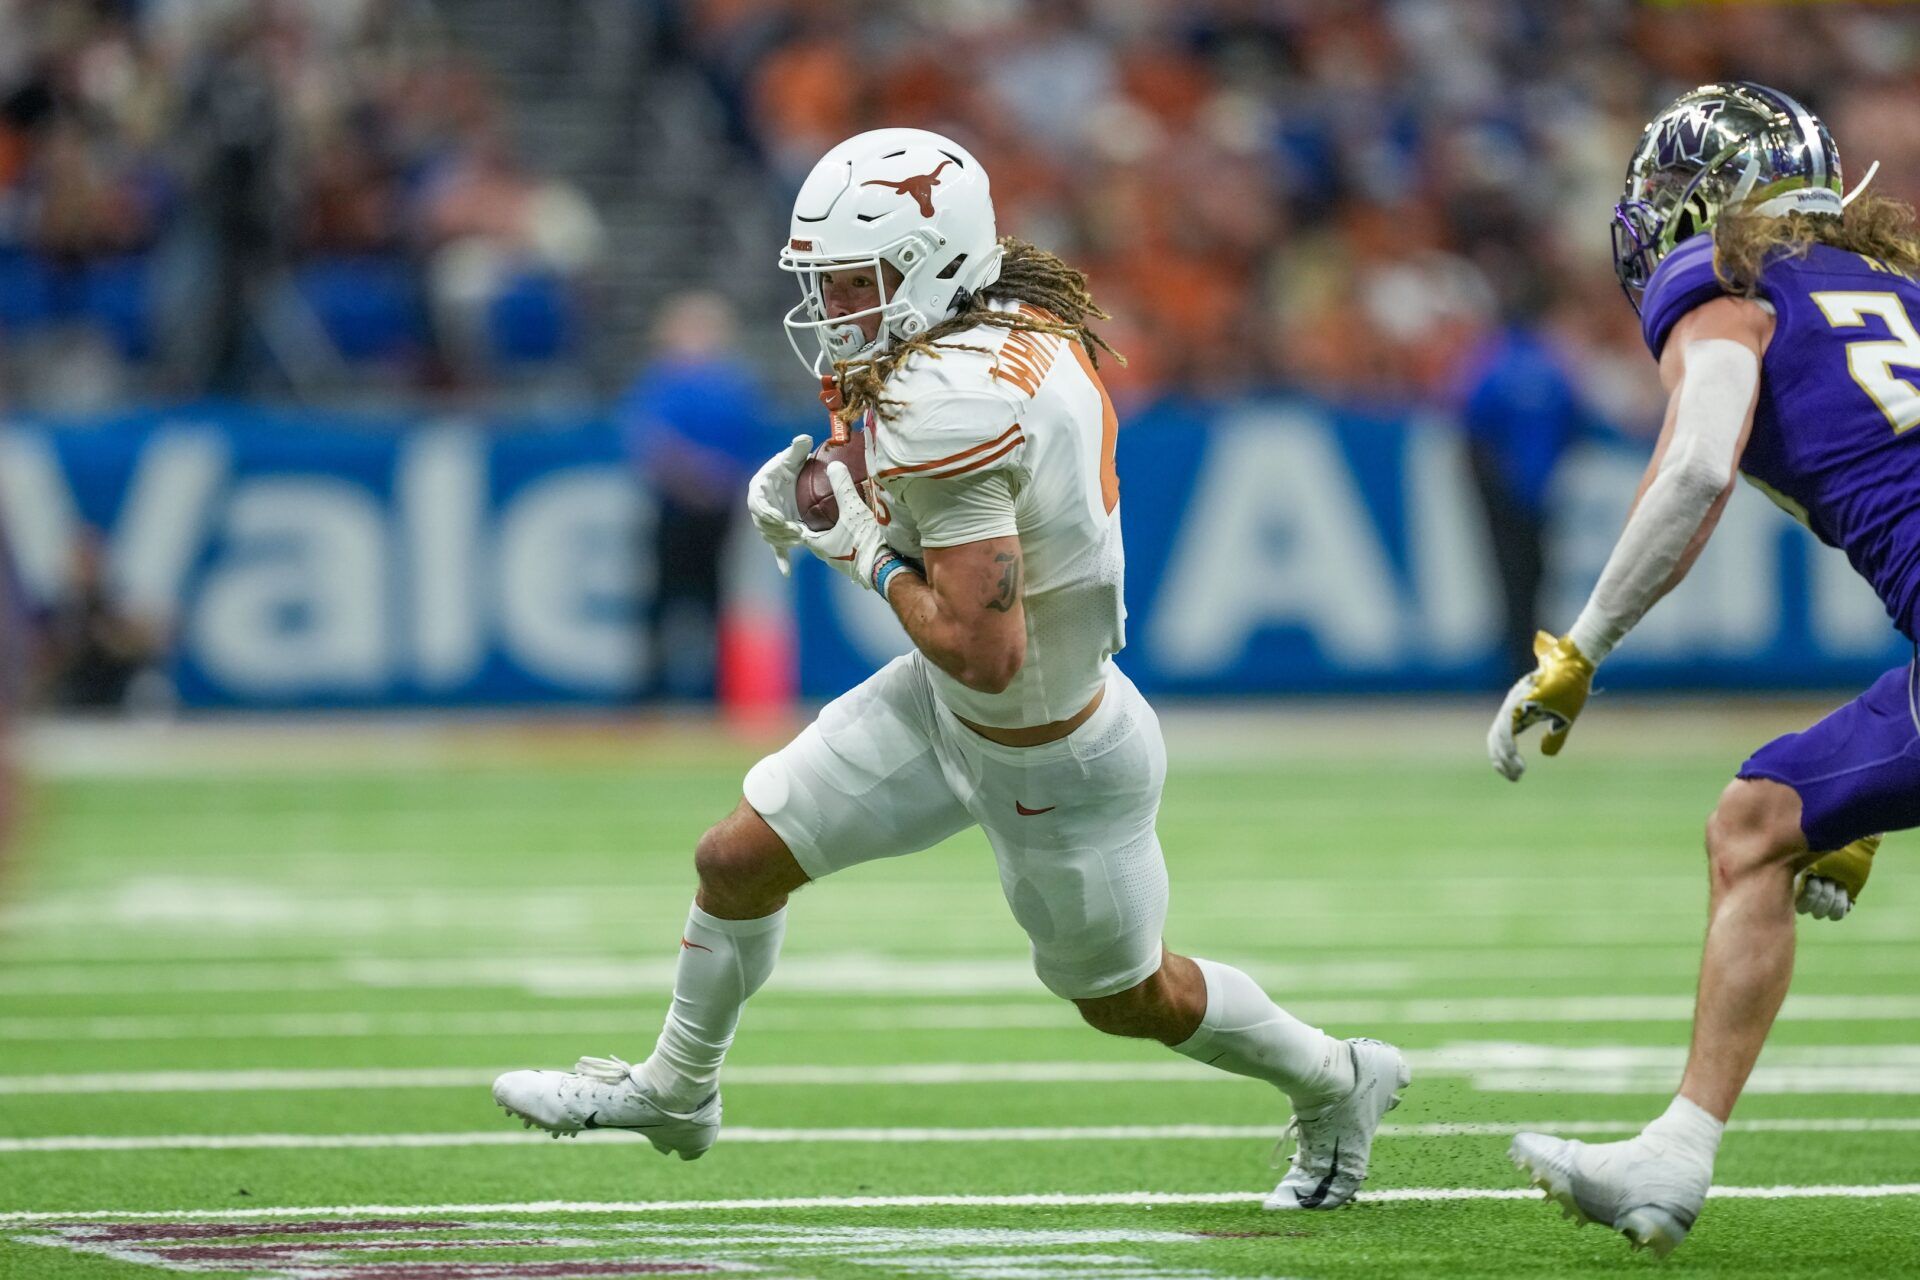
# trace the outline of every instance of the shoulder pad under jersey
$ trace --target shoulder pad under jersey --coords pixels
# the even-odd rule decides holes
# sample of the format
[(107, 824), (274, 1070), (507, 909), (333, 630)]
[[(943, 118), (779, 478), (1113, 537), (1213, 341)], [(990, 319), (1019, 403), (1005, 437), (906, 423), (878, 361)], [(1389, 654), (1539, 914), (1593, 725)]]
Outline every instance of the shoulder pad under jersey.
[(985, 350), (944, 349), (938, 359), (916, 354), (889, 380), (885, 393), (894, 414), (874, 427), (874, 478), (954, 476), (1017, 464), (1026, 437), (1020, 423), (1022, 403), (1017, 391), (992, 377), (1000, 334), (989, 331), (978, 336), (989, 340), (974, 343), (975, 334), (962, 335), (952, 341)]

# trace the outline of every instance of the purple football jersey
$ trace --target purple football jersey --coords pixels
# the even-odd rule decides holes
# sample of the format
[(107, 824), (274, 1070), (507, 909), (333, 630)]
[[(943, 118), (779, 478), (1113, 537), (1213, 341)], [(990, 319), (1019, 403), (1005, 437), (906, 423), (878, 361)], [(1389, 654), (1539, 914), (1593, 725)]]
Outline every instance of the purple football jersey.
[[(1919, 395), (1911, 384), (1920, 377), (1920, 343), (1909, 342), (1920, 313), (1920, 284), (1859, 255), (1817, 244), (1804, 256), (1776, 255), (1762, 271), (1760, 294), (1776, 310), (1776, 328), (1765, 355), (1753, 431), (1740, 467), (1745, 476), (1805, 523), (1822, 541), (1844, 551), (1854, 568), (1874, 587), (1895, 623), (1910, 639), (1916, 635), (1915, 607), (1920, 601), (1920, 432), (1907, 433)], [(1661, 262), (1646, 289), (1642, 308), (1643, 336), (1657, 359), (1673, 327), (1688, 311), (1726, 292), (1714, 275), (1712, 238), (1703, 234), (1682, 243)]]

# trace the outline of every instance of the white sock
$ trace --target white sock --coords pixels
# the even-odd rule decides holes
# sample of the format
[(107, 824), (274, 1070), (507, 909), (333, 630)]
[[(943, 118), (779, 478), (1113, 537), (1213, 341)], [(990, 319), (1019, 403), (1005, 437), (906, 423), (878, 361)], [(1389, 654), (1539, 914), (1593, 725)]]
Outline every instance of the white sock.
[(1683, 1095), (1676, 1097), (1665, 1112), (1642, 1131), (1644, 1136), (1657, 1138), (1670, 1146), (1697, 1158), (1709, 1167), (1713, 1164), (1726, 1125)]
[(1197, 958), (1206, 983), (1207, 1006), (1199, 1029), (1173, 1051), (1230, 1072), (1269, 1082), (1287, 1094), (1297, 1105), (1316, 1106), (1346, 1095), (1356, 1084), (1350, 1054), (1344, 1043), (1296, 1019), (1274, 1003), (1247, 974), (1229, 966)]
[(720, 1067), (731, 1044), (744, 1002), (759, 989), (773, 969), (784, 935), (786, 908), (754, 920), (727, 920), (709, 915), (697, 906), (692, 907), (682, 938), (671, 1005), (653, 1054), (635, 1069), (635, 1078), (669, 1111), (692, 1111), (714, 1092)]

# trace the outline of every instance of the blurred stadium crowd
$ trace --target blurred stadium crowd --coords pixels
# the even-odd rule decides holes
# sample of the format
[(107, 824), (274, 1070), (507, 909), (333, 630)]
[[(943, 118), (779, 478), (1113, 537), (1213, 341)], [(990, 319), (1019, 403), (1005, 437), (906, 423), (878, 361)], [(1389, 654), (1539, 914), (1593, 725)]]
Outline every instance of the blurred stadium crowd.
[[(777, 237), (786, 199), (819, 152), (857, 129), (903, 121), (954, 133), (990, 163), (1005, 230), (1054, 246), (1091, 271), (1130, 367), (1114, 381), (1129, 396), (1285, 384), (1339, 397), (1444, 397), (1468, 348), (1504, 318), (1550, 324), (1610, 418), (1644, 420), (1643, 361), (1607, 268), (1605, 222), (1627, 152), (1649, 112), (1679, 89), (1722, 76), (1758, 77), (1800, 95), (1826, 114), (1856, 172), (1878, 157), (1883, 190), (1912, 197), (1920, 185), (1920, 31), (1897, 6), (1661, 7), (1606, 0), (1547, 5), (1511, 0), (972, 0), (963, 4), (824, 0), (598, 0), (632, 30), (630, 76), (712, 96), (702, 145), (752, 164), (765, 227)], [(508, 368), (581, 359), (588, 348), (631, 350), (639, 324), (588, 326), (585, 286), (605, 257), (605, 233), (576, 176), (528, 167), (513, 138), (518, 111), (486, 69), (494, 50), (451, 39), (467, 0), (10, 0), (0, 26), (0, 324), (11, 352), (54, 344), (63, 360), (12, 361), (14, 392), (160, 394), (324, 388), (344, 362), (355, 386), (436, 390), (497, 380)], [(781, 282), (757, 257), (706, 266), (738, 302), (758, 307)], [(659, 234), (620, 249), (670, 257), (682, 249)], [(645, 184), (614, 199), (646, 202)]]
[(372, 0), (314, 0), (236, 5), (173, 0), (13, 0), (0, 18), (0, 311), (16, 392), (70, 406), (122, 395), (301, 391), (368, 381), (394, 389), (455, 387), (503, 364), (559, 359), (580, 339), (572, 284), (600, 250), (596, 213), (564, 179), (531, 171), (516, 157), (505, 105), (479, 66), (449, 43), (430, 6)]
[(1920, 27), (1897, 8), (1697, 5), (1682, 11), (1607, 0), (1546, 4), (1509, 0), (1132, 0), (1007, 0), (997, 3), (889, 6), (786, 0), (723, 0), (687, 7), (684, 39), (727, 105), (736, 137), (790, 190), (822, 149), (857, 129), (904, 120), (953, 131), (988, 161), (1005, 229), (1056, 247), (1092, 272), (1137, 389), (1228, 390), (1279, 383), (1338, 396), (1445, 396), (1464, 349), (1503, 316), (1548, 317), (1623, 418), (1640, 417), (1645, 358), (1610, 272), (1605, 225), (1629, 151), (1649, 114), (1684, 87), (1739, 76), (1777, 84), (1823, 110), (1851, 159), (1884, 161), (1883, 191), (1914, 196), (1920, 178)]

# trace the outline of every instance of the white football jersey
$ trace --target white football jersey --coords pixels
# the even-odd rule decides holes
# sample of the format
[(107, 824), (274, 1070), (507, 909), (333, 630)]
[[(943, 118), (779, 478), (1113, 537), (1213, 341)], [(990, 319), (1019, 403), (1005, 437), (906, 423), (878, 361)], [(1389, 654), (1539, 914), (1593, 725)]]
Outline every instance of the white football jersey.
[(1124, 646), (1124, 566), (1114, 456), (1117, 421), (1112, 405), (1080, 343), (1059, 336), (982, 326), (942, 341), (940, 358), (914, 354), (889, 379), (883, 394), (897, 403), (892, 419), (867, 425), (867, 471), (877, 484), (876, 507), (892, 547), (917, 558), (924, 551), (914, 497), (942, 481), (1004, 472), (1010, 482), (1024, 564), (1023, 600), (1027, 632), (1026, 659), (1009, 687), (996, 695), (972, 690), (937, 669), (932, 671), (936, 693), (958, 716), (991, 727), (1027, 727), (1071, 718), (1101, 690), (1113, 654)]

